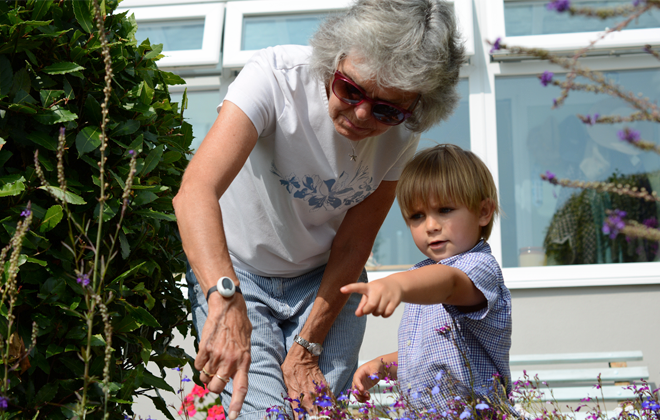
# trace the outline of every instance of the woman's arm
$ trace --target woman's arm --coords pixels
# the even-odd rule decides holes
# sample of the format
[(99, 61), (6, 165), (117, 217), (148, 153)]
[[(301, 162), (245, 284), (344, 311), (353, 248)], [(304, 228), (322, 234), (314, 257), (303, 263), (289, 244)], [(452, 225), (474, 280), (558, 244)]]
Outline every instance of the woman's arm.
[[(325, 270), (321, 284), (311, 312), (299, 335), (310, 342), (322, 343), (332, 325), (348, 299), (347, 295), (342, 294), (339, 289), (344, 285), (356, 282), (362, 271), (370, 253), (376, 236), (394, 200), (396, 181), (383, 181), (375, 191), (361, 203), (350, 209), (343, 220), (332, 245), (329, 260)], [(303, 391), (307, 396), (310, 390), (314, 390), (313, 381), (326, 382), (318, 366), (318, 358), (313, 356), (301, 346), (294, 344), (281, 367), (290, 398), (298, 398)], [(311, 408), (311, 401), (304, 405), (307, 409)]]
[[(221, 276), (227, 276), (239, 284), (230, 259), (222, 223), (222, 216), (218, 200), (230, 185), (256, 144), (258, 133), (249, 118), (233, 103), (225, 101), (218, 117), (185, 171), (180, 189), (173, 202), (185, 254), (205, 295)], [(195, 366), (199, 371), (203, 369), (211, 374), (234, 379), (234, 391), (229, 410), (229, 418), (234, 419), (239, 413), (244, 400), (248, 385), (247, 375), (250, 363), (250, 339), (252, 327), (248, 319), (246, 307), (242, 295), (236, 294), (230, 299), (224, 299), (217, 293), (213, 293), (208, 302), (209, 310), (208, 317), (203, 329)], [(219, 394), (227, 384), (216, 377), (202, 373), (200, 377), (203, 382), (208, 383), (209, 390)]]

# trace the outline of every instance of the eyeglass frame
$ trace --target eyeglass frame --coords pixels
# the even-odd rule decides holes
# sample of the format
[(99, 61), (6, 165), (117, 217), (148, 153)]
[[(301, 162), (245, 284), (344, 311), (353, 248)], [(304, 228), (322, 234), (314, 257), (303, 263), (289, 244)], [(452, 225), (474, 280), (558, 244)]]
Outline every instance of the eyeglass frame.
[[(412, 116), (413, 112), (421, 97), (421, 94), (417, 96), (414, 102), (409, 109), (405, 109), (390, 102), (372, 99), (365, 90), (358, 85), (351, 79), (342, 73), (337, 69), (335, 71), (331, 89), (333, 93), (341, 102), (353, 106), (357, 106), (366, 101), (371, 104), (371, 115), (380, 123), (391, 126), (399, 125), (411, 116)], [(335, 88), (335, 84), (338, 79), (342, 81), (346, 82), (358, 90), (358, 92), (362, 95), (362, 99), (359, 102), (355, 103), (350, 102), (336, 93)], [(403, 114), (403, 119), (400, 121), (394, 124), (382, 121), (374, 113), (374, 105), (382, 105), (391, 107)]]

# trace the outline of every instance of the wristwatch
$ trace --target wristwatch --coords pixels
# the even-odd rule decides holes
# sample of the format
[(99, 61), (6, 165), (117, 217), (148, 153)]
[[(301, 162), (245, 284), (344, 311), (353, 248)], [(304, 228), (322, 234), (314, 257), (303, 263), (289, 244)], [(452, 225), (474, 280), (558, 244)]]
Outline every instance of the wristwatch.
[(322, 353), (323, 349), (322, 345), (318, 343), (311, 343), (301, 337), (297, 335), (294, 337), (294, 341), (303, 347), (308, 351), (314, 356), (318, 356)]
[(218, 280), (216, 285), (210, 288), (207, 293), (207, 302), (213, 292), (217, 292), (223, 297), (228, 299), (232, 297), (236, 293), (242, 294), (240, 287), (236, 286), (231, 278), (224, 276)]

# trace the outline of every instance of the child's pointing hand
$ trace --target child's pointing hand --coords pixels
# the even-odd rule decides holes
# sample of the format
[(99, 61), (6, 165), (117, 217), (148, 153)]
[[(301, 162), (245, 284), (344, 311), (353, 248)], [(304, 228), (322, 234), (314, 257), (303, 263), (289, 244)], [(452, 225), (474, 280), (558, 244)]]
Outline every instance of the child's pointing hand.
[(401, 303), (403, 291), (398, 282), (390, 278), (392, 276), (366, 283), (355, 283), (344, 286), (339, 290), (344, 294), (359, 293), (363, 295), (360, 303), (355, 313), (357, 317), (369, 314), (386, 318), (392, 315), (397, 306)]

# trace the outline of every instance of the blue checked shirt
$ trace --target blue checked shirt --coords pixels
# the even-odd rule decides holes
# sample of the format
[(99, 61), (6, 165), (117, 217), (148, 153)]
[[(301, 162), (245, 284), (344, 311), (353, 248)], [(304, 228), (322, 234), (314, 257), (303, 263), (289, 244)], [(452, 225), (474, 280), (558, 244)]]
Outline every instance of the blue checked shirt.
[[(406, 304), (398, 335), (398, 380), (401, 392), (410, 393), (409, 401), (415, 408), (430, 407), (446, 409), (446, 400), (456, 395), (471, 395), (470, 387), (478, 395), (490, 394), (494, 374), (501, 374), (501, 383), (507, 385), (507, 394), (510, 390), (509, 352), (511, 343), (511, 299), (509, 291), (504, 284), (500, 266), (492, 255), (488, 244), (482, 241), (469, 251), (443, 260), (437, 263), (460, 269), (467, 275), (487, 299), (487, 306), (470, 313), (462, 313), (454, 306), (446, 304), (423, 305)], [(435, 263), (431, 258), (414, 265), (411, 270)], [(442, 379), (438, 380), (440, 370), (451, 373), (442, 375)], [(452, 384), (450, 377), (461, 382)], [(443, 333), (447, 325), (451, 331)]]

